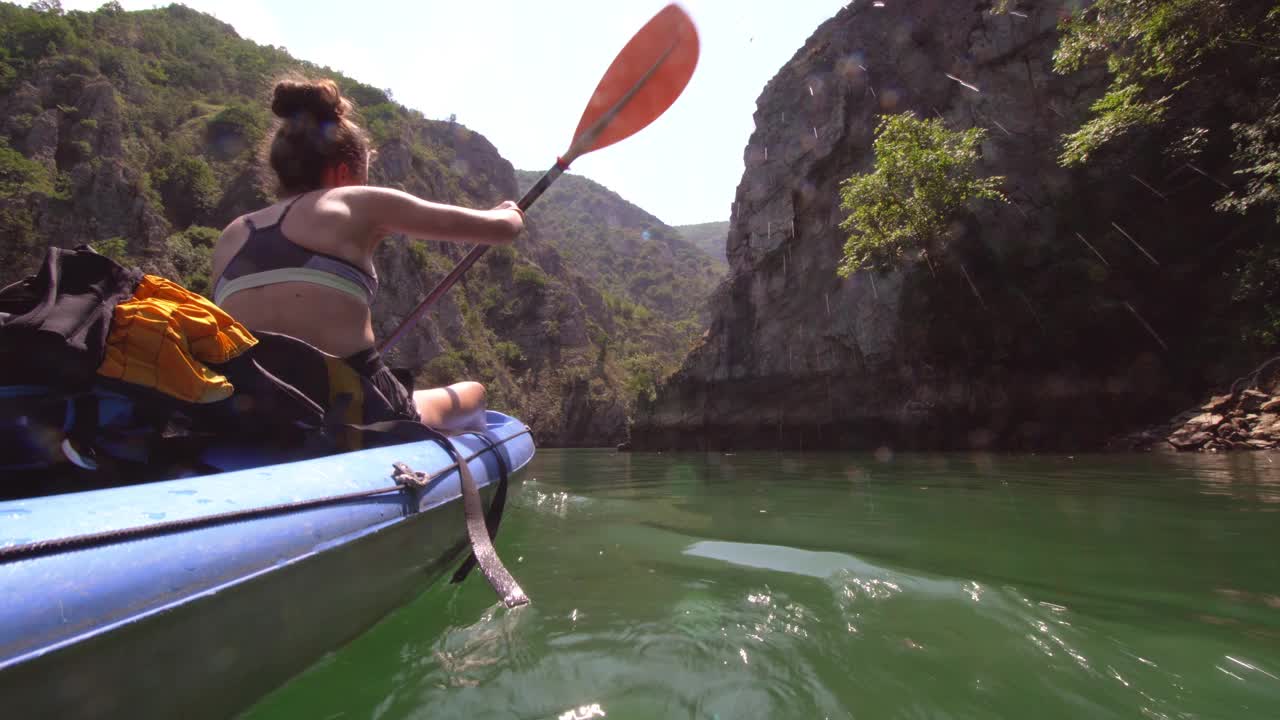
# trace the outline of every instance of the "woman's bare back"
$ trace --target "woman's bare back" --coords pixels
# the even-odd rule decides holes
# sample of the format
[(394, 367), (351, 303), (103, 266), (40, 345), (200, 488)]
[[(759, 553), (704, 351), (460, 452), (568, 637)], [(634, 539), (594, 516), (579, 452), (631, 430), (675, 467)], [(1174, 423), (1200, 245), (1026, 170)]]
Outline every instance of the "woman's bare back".
[[(348, 293), (308, 282), (280, 282), (238, 291), (224, 299), (221, 307), (250, 329), (288, 334), (303, 340), (330, 354), (345, 357), (373, 346), (375, 341), (369, 307)], [(309, 250), (340, 258), (374, 276), (372, 257), (373, 244), (355, 234), (340, 205), (337, 209), (323, 200), (324, 193), (314, 193), (300, 198), (284, 219), (281, 230), (290, 241)], [(238, 218), (225, 230), (213, 252), (211, 277), (215, 283), (230, 261), (249, 239), (250, 229), (244, 219), (249, 218), (258, 229), (268, 227), (279, 220), (287, 203), (282, 202)]]

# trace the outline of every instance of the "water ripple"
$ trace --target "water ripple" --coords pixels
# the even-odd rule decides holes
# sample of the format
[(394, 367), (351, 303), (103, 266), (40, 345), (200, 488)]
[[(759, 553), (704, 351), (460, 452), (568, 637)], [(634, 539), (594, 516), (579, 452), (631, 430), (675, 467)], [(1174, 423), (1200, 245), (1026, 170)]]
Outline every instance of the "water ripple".
[(1280, 471), (1257, 459), (955, 455), (632, 454), (541, 451), (533, 481), (518, 485), (497, 543), (534, 601), (516, 613), (497, 608), (480, 579), (438, 588), (304, 676), (250, 717), (488, 718), (570, 719), (596, 718), (983, 718), (1195, 720), (1280, 717), (1280, 592), (1275, 555), (1280, 529), (1272, 520)]

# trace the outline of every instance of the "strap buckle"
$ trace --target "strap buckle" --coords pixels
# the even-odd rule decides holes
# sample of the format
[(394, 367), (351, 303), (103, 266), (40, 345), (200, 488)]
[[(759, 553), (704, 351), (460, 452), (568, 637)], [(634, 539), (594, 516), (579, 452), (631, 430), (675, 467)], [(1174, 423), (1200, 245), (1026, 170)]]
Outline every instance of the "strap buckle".
[(392, 480), (399, 485), (407, 488), (420, 490), (425, 488), (431, 480), (430, 476), (425, 473), (413, 471), (410, 467), (405, 464), (397, 461), (393, 466), (394, 471), (392, 475)]

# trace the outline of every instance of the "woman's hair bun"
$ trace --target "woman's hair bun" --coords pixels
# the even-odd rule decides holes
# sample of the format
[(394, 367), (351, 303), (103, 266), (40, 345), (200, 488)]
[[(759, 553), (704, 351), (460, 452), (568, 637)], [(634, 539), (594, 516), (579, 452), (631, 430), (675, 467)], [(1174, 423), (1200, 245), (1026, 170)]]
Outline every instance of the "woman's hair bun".
[(354, 171), (366, 167), (369, 156), (369, 139), (363, 130), (354, 122), (356, 113), (353, 104), (342, 96), (337, 84), (329, 78), (310, 78), (294, 72), (274, 79), (270, 110), (278, 117), (271, 132), (265, 137), (261, 151), (264, 169), (269, 166), (274, 172), (281, 194), (296, 194), (327, 187), (326, 170), (344, 164)]
[(350, 110), (351, 105), (341, 94), (335, 82), (329, 79), (311, 80), (282, 80), (275, 85), (271, 107), (273, 114), (286, 120), (297, 117), (301, 113), (308, 113), (319, 121), (340, 119)]

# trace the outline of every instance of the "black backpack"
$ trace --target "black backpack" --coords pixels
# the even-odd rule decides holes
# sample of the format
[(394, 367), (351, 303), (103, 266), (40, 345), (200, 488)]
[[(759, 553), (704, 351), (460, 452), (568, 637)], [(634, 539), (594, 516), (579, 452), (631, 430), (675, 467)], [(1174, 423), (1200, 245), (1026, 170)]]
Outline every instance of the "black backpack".
[(50, 248), (38, 273), (0, 290), (0, 467), (7, 479), (0, 494), (11, 495), (22, 482), (14, 482), (15, 473), (24, 473), (32, 492), (47, 493), (58, 477), (69, 488), (136, 482), (228, 469), (238, 461), (280, 462), (422, 439), (414, 423), (402, 424), (393, 408), (372, 383), (341, 360), (289, 335), (256, 332), (257, 345), (229, 362), (210, 366), (230, 379), (236, 390), (227, 400), (206, 404), (188, 403), (147, 388), (97, 376), (116, 304), (131, 298), (143, 273), (123, 267), (85, 246), (74, 250)]

